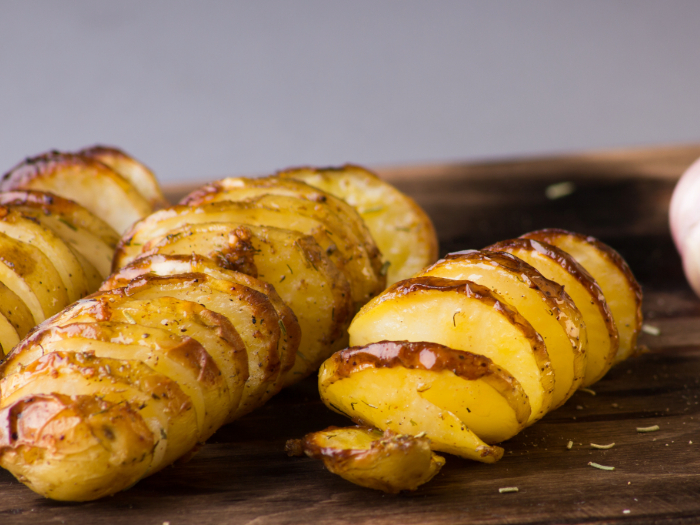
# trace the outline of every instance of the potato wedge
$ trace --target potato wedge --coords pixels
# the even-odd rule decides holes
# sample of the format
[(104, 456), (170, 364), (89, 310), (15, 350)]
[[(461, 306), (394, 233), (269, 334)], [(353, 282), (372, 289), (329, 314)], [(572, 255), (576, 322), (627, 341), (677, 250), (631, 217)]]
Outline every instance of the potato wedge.
[[(382, 289), (385, 280), (375, 274), (364, 249), (356, 238), (336, 217), (333, 224), (324, 221), (331, 215), (321, 212), (317, 216), (311, 202), (284, 196), (287, 202), (280, 202), (281, 196), (264, 196), (248, 202), (235, 202), (225, 201), (206, 204), (199, 207), (175, 206), (155, 213), (136, 224), (127, 232), (118, 245), (113, 266), (115, 270), (127, 264), (138, 256), (148, 241), (166, 236), (171, 231), (186, 225), (216, 222), (227, 222), (257, 226), (267, 226), (295, 230), (313, 237), (333, 262), (346, 276), (350, 284), (353, 300), (358, 308)], [(271, 203), (270, 198), (279, 199)]]
[(575, 392), (583, 380), (586, 364), (587, 333), (582, 316), (572, 300), (560, 285), (543, 277), (536, 269), (511, 254), (469, 250), (448, 255), (419, 274), (423, 276), (434, 276), (459, 280), (469, 280), (487, 287), (502, 297), (524, 317), (543, 338), (551, 361), (555, 377), (555, 384), (551, 410), (560, 406)]
[(100, 283), (110, 272), (113, 253), (119, 238), (117, 232), (106, 223), (77, 203), (45, 192), (19, 190), (0, 193), (0, 205), (9, 206), (23, 214), (36, 220), (64, 240), (78, 255), (89, 282), (91, 291), (96, 290)]
[(254, 178), (230, 177), (203, 186), (183, 198), (179, 203), (184, 205), (197, 206), (211, 202), (249, 200), (266, 194), (279, 195), (300, 198), (311, 201), (320, 206), (326, 207), (351, 227), (357, 238), (362, 241), (376, 273), (381, 273), (384, 266), (384, 260), (369, 230), (355, 208), (351, 206), (341, 199), (298, 180), (275, 177)]
[(3, 378), (0, 384), (4, 407), (28, 396), (52, 393), (75, 396), (80, 395), (90, 395), (111, 402), (127, 399), (135, 406), (153, 434), (155, 443), (148, 472), (151, 475), (193, 448), (199, 437), (197, 430), (196, 413), (190, 400), (176, 382), (154, 370), (138, 360), (116, 359), (95, 356), (90, 353), (57, 350), (42, 356), (17, 373)]
[(62, 327), (50, 327), (34, 333), (15, 348), (2, 381), (22, 383), (21, 372), (43, 356), (52, 353), (91, 352), (94, 356), (120, 360), (135, 360), (149, 366), (152, 370), (173, 380), (189, 399), (193, 406), (198, 439), (204, 441), (223, 424), (228, 414), (230, 396), (225, 380), (214, 361), (198, 341), (186, 336), (177, 336), (163, 329), (109, 321), (97, 323), (75, 323)]
[(126, 489), (145, 476), (152, 463), (156, 438), (134, 405), (121, 399), (117, 402), (111, 402), (88, 395), (72, 396), (52, 393), (32, 395), (4, 405), (0, 410), (0, 465), (40, 495), (56, 500), (73, 501), (94, 500)]
[[(487, 444), (477, 433), (482, 431), (492, 442), (509, 438), (523, 428), (530, 414), (528, 399), (519, 383), (486, 358), (466, 352), (453, 350), (435, 343), (398, 341), (384, 341), (361, 347), (353, 347), (337, 353), (324, 363), (319, 373), (319, 391), (323, 402), (331, 409), (349, 417), (359, 424), (411, 435), (424, 435), (429, 438), (433, 449), (484, 462), (495, 462), (502, 456), (502, 449)], [(491, 412), (495, 419), (487, 423), (489, 411), (496, 408), (502, 410)]]
[[(164, 297), (148, 300), (135, 300), (121, 293), (101, 292), (71, 305), (39, 326), (37, 331), (52, 327), (60, 327), (75, 323), (106, 322), (129, 323), (144, 327), (165, 330), (177, 336), (188, 336), (199, 342), (216, 364), (227, 383), (230, 397), (230, 416), (236, 411), (239, 405), (248, 376), (248, 358), (245, 346), (240, 336), (227, 318), (193, 302)], [(5, 368), (6, 373), (11, 373), (19, 367), (25, 358), (20, 354), (9, 358)]]
[(431, 452), (429, 439), (396, 433), (389, 430), (382, 432), (366, 427), (351, 427), (343, 428), (331, 427), (325, 430), (306, 435), (301, 442), (302, 451), (309, 457), (322, 460), (329, 471), (357, 485), (394, 494), (404, 490), (413, 491), (434, 477), (445, 463), (445, 459)]
[(91, 158), (104, 163), (132, 184), (142, 197), (146, 199), (154, 210), (169, 206), (169, 203), (165, 197), (155, 176), (150, 169), (121, 150), (117, 148), (99, 145), (81, 149), (77, 154)]
[(225, 223), (204, 223), (185, 226), (172, 232), (158, 243), (146, 245), (150, 250), (144, 253), (154, 252), (162, 255), (137, 259), (117, 272), (103, 285), (105, 289), (144, 273), (150, 272), (161, 275), (178, 273), (201, 272), (220, 279), (227, 279), (228, 270), (216, 267), (211, 260), (191, 254), (196, 253), (210, 257), (225, 266), (244, 267), (265, 282), (270, 283), (295, 314), (301, 329), (300, 341), (296, 355), (289, 353), (291, 360), (283, 359), (283, 371), (286, 385), (295, 383), (317, 370), (320, 363), (334, 352), (347, 346), (347, 330), (353, 310), (349, 284), (346, 278), (331, 262), (312, 237), (291, 230)]
[(523, 238), (533, 239), (553, 245), (568, 253), (591, 274), (601, 289), (615, 321), (619, 336), (619, 346), (614, 361), (615, 365), (631, 356), (636, 351), (636, 341), (642, 325), (642, 290), (627, 264), (617, 251), (593, 237), (557, 229), (546, 229), (524, 234)]
[[(127, 180), (103, 163), (80, 155), (53, 151), (36, 157), (24, 160), (4, 175), (0, 181), (0, 191), (23, 190), (38, 190), (50, 192), (75, 201), (102, 219), (118, 232), (123, 232), (136, 221), (151, 213), (152, 209), (149, 204)], [(110, 205), (104, 206), (107, 201)]]
[(279, 340), (283, 335), (281, 320), (267, 296), (260, 292), (239, 284), (212, 278), (200, 273), (195, 273), (168, 277), (143, 276), (122, 289), (122, 293), (134, 299), (154, 299), (160, 297), (169, 297), (198, 303), (208, 309), (227, 317), (241, 336), (248, 352), (249, 376), (239, 408), (229, 419), (235, 419), (262, 405), (281, 389), (281, 383), (278, 379), (281, 372), (279, 349)]
[(87, 278), (85, 272), (73, 250), (60, 238), (54, 232), (10, 207), (0, 206), (0, 232), (14, 239), (36, 247), (49, 259), (57, 271), (66, 290), (68, 302), (73, 302), (87, 295), (90, 291)]
[(438, 241), (434, 227), (429, 217), (415, 201), (364, 168), (352, 165), (347, 165), (337, 168), (316, 168), (304, 167), (277, 172), (278, 177), (302, 181), (342, 199), (357, 209), (367, 226), (385, 259), (390, 263), (387, 275), (387, 285), (412, 276), (423, 268), (435, 262), (438, 256)]
[(50, 260), (41, 250), (34, 246), (14, 239), (0, 232), (0, 280), (26, 304), (34, 319), (34, 323), (37, 324), (59, 311), (69, 303), (66, 289), (60, 276)]
[(534, 240), (520, 238), (500, 242), (485, 248), (491, 251), (501, 251), (511, 253), (534, 267), (547, 278), (562, 285), (573, 300), (582, 315), (587, 329), (588, 343), (586, 371), (581, 386), (586, 387), (601, 379), (612, 365), (619, 343), (618, 333), (613, 318), (602, 291), (595, 281), (582, 266), (575, 261), (569, 254), (554, 246)]
[(436, 277), (416, 277), (395, 284), (365, 306), (352, 322), (349, 330), (351, 346), (361, 346), (384, 340), (430, 341), (458, 350), (466, 350), (489, 358), (516, 378), (529, 398), (531, 409), (528, 425), (545, 415), (551, 405), (554, 386), (554, 375), (544, 341), (527, 320), (496, 294), (485, 287), (468, 281), (458, 281)]

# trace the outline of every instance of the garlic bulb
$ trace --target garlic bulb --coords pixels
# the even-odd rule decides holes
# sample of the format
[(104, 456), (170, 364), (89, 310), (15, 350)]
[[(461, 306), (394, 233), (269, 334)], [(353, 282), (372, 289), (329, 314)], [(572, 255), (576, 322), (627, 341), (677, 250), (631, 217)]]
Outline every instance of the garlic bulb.
[(674, 190), (670, 205), (670, 224), (672, 236), (683, 261), (684, 271), (689, 283), (697, 295), (700, 296), (700, 159), (698, 159), (685, 171)]

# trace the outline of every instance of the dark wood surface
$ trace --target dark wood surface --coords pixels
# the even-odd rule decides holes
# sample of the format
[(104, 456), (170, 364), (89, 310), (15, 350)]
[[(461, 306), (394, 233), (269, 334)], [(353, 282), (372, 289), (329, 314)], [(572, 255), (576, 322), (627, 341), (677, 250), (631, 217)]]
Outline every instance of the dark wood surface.
[[(676, 178), (700, 153), (700, 147), (690, 146), (478, 164), (452, 164), (384, 169), (381, 174), (415, 197), (434, 219), (443, 252), (479, 247), (541, 227), (561, 227), (597, 236), (623, 253), (644, 288), (646, 322), (660, 329), (660, 336), (643, 335), (640, 342), (650, 351), (615, 368), (588, 393), (578, 391), (566, 405), (504, 444), (505, 458), (491, 466), (450, 457), (438, 477), (414, 493), (391, 496), (357, 487), (325, 471), (320, 463), (306, 458), (287, 458), (283, 451), (285, 440), (334, 424), (346, 425), (345, 419), (328, 411), (319, 401), (313, 379), (281, 393), (260, 410), (220, 430), (191, 461), (167, 469), (120, 494), (97, 502), (78, 504), (55, 503), (37, 496), (0, 470), (0, 525), (20, 523), (163, 524), (394, 523), (471, 523), (475, 524), (562, 523), (684, 524), (700, 522), (700, 303), (684, 282), (679, 259), (668, 234), (668, 204)], [(576, 191), (556, 200), (546, 198), (545, 188), (558, 182), (573, 182)], [(659, 424), (659, 432), (639, 434), (635, 428)], [(589, 461), (616, 467), (614, 471), (602, 471), (588, 466)], [(592, 450), (589, 443), (614, 444), (611, 450)], [(499, 494), (499, 487), (518, 486), (518, 493)], [(171, 197), (185, 189), (171, 187)]]

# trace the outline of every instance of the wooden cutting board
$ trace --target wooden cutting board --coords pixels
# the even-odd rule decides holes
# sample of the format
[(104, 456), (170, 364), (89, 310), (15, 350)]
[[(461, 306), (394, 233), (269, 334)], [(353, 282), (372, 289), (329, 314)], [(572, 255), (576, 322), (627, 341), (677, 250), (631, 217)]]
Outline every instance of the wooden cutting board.
[[(155, 525), (242, 523), (348, 523), (455, 524), (573, 523), (680, 524), (700, 522), (700, 303), (685, 283), (679, 260), (667, 229), (668, 202), (677, 177), (700, 155), (700, 145), (492, 163), (415, 166), (380, 170), (382, 175), (416, 198), (434, 220), (441, 242), (441, 253), (482, 246), (541, 227), (560, 227), (596, 236), (621, 251), (644, 287), (646, 323), (659, 329), (659, 335), (644, 334), (639, 341), (649, 352), (619, 365), (594, 387), (595, 394), (579, 392), (565, 405), (503, 445), (507, 453), (498, 464), (486, 465), (450, 457), (438, 477), (414, 493), (391, 496), (357, 487), (325, 471), (320, 463), (306, 458), (287, 458), (283, 451), (285, 441), (325, 427), (349, 423), (320, 404), (314, 380), (309, 380), (280, 394), (260, 410), (220, 430), (192, 461), (164, 470), (127, 491), (101, 501), (79, 504), (55, 503), (37, 496), (4, 471), (0, 471), (0, 525), (23, 523), (57, 523)], [(592, 462), (615, 467), (614, 471), (602, 471), (587, 465)], [(590, 443), (616, 445), (610, 450), (591, 450)], [(656, 433), (638, 433), (637, 427), (660, 426)], [(516, 486), (519, 492), (500, 494), (498, 488)], [(191, 188), (170, 188), (173, 199)], [(552, 185), (568, 194), (552, 199)]]

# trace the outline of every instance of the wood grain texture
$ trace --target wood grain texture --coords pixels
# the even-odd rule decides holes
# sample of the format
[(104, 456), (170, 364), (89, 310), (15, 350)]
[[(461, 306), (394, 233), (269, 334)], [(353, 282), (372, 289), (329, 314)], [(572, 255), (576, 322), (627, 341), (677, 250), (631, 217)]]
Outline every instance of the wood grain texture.
[[(640, 341), (650, 352), (619, 365), (594, 387), (596, 395), (578, 391), (568, 403), (503, 445), (507, 452), (499, 464), (483, 465), (450, 456), (440, 475), (415, 493), (390, 496), (354, 486), (324, 470), (322, 463), (305, 458), (287, 458), (282, 450), (286, 439), (348, 421), (328, 411), (320, 402), (312, 379), (281, 393), (263, 408), (220, 430), (191, 462), (172, 467), (111, 498), (84, 504), (59, 504), (38, 497), (0, 470), (0, 524), (33, 523), (149, 524), (290, 523), (454, 524), (572, 523), (677, 524), (700, 522), (700, 304), (684, 281), (679, 260), (668, 233), (668, 204), (675, 180), (700, 153), (700, 145), (483, 164), (452, 164), (382, 170), (382, 174), (420, 201), (434, 220), (441, 239), (441, 253), (468, 248), (476, 248), (541, 227), (561, 227), (597, 236), (623, 253), (644, 288), (646, 322), (660, 328), (660, 336), (643, 335)], [(575, 192), (551, 201), (544, 193), (549, 184), (572, 181)], [(659, 432), (639, 434), (635, 428), (659, 424)], [(589, 461), (616, 467), (614, 471), (601, 471), (588, 465)], [(614, 444), (611, 450), (592, 450), (589, 443)], [(499, 494), (499, 487), (518, 486), (518, 493)], [(170, 198), (191, 188), (171, 188)]]

